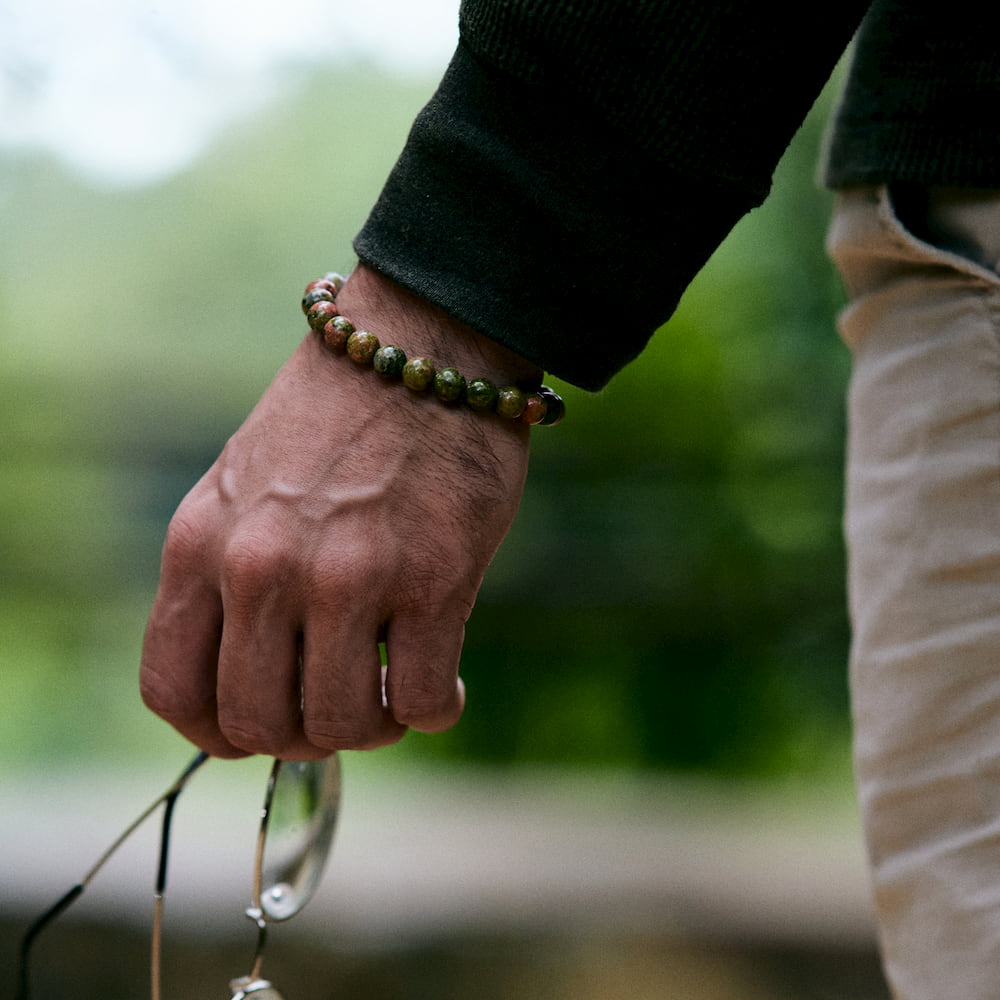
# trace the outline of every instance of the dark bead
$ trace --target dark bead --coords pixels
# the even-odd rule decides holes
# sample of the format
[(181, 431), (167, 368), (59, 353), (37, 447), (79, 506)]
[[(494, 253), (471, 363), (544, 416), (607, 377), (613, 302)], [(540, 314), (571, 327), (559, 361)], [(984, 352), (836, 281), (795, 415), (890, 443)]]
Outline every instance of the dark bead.
[(504, 386), (498, 390), (498, 397), (496, 405), (497, 414), (507, 419), (516, 419), (520, 417), (526, 407), (526, 396), (517, 386)]
[(543, 385), (539, 388), (538, 393), (546, 403), (546, 411), (539, 423), (543, 426), (555, 426), (565, 417), (565, 405), (563, 399), (549, 387)]
[(338, 315), (338, 310), (335, 304), (331, 301), (322, 300), (315, 303), (309, 308), (306, 314), (307, 321), (310, 327), (317, 331), (322, 331), (325, 325), (333, 318)]
[(328, 347), (337, 352), (343, 352), (346, 348), (348, 339), (355, 331), (353, 324), (343, 316), (336, 316), (323, 327), (323, 338)]
[(469, 382), (466, 389), (466, 402), (469, 407), (478, 411), (490, 411), (495, 407), (498, 396), (498, 390), (493, 382), (484, 378), (476, 378)]
[(434, 379), (434, 391), (439, 400), (446, 402), (460, 402), (465, 394), (466, 380), (456, 368), (446, 368), (437, 372)]
[(388, 345), (378, 349), (375, 353), (372, 360), (374, 371), (386, 380), (395, 380), (401, 377), (407, 359), (403, 350), (395, 346)]
[(436, 370), (432, 363), (427, 358), (415, 358), (406, 363), (403, 369), (402, 378), (405, 385), (413, 391), (420, 392), (427, 390), (434, 381)]
[(335, 293), (342, 289), (346, 279), (340, 274), (336, 272), (328, 272), (319, 280), (328, 282), (334, 287)]
[(346, 347), (348, 356), (356, 363), (360, 365), (370, 365), (376, 352), (379, 348), (380, 344), (378, 339), (374, 334), (367, 331), (357, 331), (349, 336)]
[(302, 299), (302, 308), (304, 313), (308, 313), (310, 308), (315, 304), (321, 301), (326, 301), (333, 302), (335, 295), (335, 291), (331, 287), (326, 287), (322, 284), (316, 282), (314, 287), (307, 288)]

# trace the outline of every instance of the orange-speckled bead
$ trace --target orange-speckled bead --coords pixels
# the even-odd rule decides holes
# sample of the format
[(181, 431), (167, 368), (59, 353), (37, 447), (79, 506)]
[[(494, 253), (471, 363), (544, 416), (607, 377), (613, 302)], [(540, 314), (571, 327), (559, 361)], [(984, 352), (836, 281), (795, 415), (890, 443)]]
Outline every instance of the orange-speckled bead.
[(355, 331), (353, 324), (343, 316), (337, 316), (327, 322), (322, 331), (324, 341), (330, 349), (339, 353), (345, 351), (348, 339)]
[(541, 422), (545, 416), (546, 404), (542, 397), (536, 393), (532, 393), (526, 397), (525, 406), (519, 418), (523, 423), (530, 425), (535, 425)]
[(333, 318), (340, 313), (333, 301), (322, 300), (313, 304), (308, 310), (306, 314), (307, 322), (312, 329), (318, 331), (322, 331), (326, 324)]
[(357, 364), (365, 366), (371, 366), (376, 351), (380, 348), (380, 343), (376, 335), (367, 331), (357, 331), (349, 336), (346, 347), (348, 357)]

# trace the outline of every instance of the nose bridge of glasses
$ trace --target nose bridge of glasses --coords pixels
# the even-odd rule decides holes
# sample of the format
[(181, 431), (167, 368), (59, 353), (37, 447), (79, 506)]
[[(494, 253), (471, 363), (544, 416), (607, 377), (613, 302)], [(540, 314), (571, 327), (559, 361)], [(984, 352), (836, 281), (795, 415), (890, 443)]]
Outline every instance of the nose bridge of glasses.
[(252, 1000), (283, 1000), (282, 996), (268, 981), (249, 977), (244, 977), (231, 981), (232, 1000), (245, 1000), (245, 998), (252, 998)]

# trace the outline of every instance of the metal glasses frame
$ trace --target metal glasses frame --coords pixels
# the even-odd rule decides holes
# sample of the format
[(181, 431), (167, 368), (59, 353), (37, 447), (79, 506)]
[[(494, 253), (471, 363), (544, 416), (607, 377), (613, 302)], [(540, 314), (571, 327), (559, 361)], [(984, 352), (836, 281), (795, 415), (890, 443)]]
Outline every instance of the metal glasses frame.
[[(210, 757), (199, 751), (187, 765), (174, 782), (125, 828), (80, 880), (32, 922), (23, 935), (20, 946), (16, 999), (30, 1000), (30, 964), (34, 946), (40, 934), (74, 903), (109, 860), (131, 836), (159, 807), (163, 806), (158, 859), (154, 884), (154, 907), (150, 956), (150, 990), (152, 1000), (161, 1000), (161, 946), (163, 911), (173, 814), (177, 800), (187, 783)], [(331, 780), (323, 786), (330, 789), (331, 802), (320, 804), (332, 811), (328, 827), (318, 841), (319, 856), (313, 859), (314, 881), (302, 899), (286, 917), (270, 912), (263, 898), (266, 890), (263, 880), (266, 841), (275, 793), (283, 762), (274, 760), (268, 779), (257, 839), (252, 888), (252, 906), (245, 912), (257, 925), (257, 940), (249, 975), (233, 980), (230, 984), (234, 1000), (257, 994), (260, 1000), (281, 1000), (280, 995), (267, 981), (260, 978), (268, 925), (271, 921), (285, 919), (300, 911), (308, 899), (328, 854), (339, 802), (340, 782), (339, 758), (335, 754), (326, 760), (298, 766), (333, 768)]]

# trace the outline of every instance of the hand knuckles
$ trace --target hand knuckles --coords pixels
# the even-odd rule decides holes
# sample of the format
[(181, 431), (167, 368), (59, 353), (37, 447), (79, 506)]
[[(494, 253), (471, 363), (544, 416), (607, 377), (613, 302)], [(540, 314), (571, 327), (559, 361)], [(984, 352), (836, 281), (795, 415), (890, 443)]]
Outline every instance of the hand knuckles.
[(341, 561), (324, 560), (315, 562), (307, 572), (309, 603), (319, 612), (325, 616), (342, 609), (349, 595), (371, 594), (376, 591), (380, 577), (374, 560), (360, 558), (354, 566), (345, 564)]
[(293, 574), (296, 563), (287, 550), (272, 537), (260, 532), (240, 534), (227, 545), (223, 555), (223, 577), (230, 592), (236, 595), (244, 594), (252, 597), (288, 580)]
[(477, 588), (450, 581), (440, 572), (421, 567), (405, 572), (396, 578), (395, 601), (398, 615), (406, 616), (410, 629), (423, 629), (435, 634), (446, 628), (463, 628), (473, 610)]
[(164, 545), (164, 560), (189, 565), (204, 560), (208, 542), (206, 534), (199, 520), (182, 508), (172, 518), (167, 528)]

